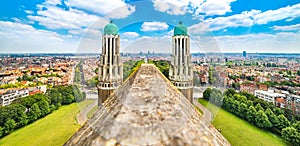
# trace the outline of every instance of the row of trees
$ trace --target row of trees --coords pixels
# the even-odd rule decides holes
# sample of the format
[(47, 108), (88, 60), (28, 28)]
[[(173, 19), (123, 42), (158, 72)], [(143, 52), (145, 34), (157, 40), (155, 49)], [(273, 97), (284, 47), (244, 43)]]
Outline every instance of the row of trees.
[[(126, 80), (129, 76), (131, 74), (137, 69), (138, 69), (141, 64), (144, 63), (144, 60), (141, 60), (137, 61), (128, 61), (123, 63), (123, 79)], [(164, 60), (155, 61), (149, 60), (149, 63), (151, 63), (158, 67), (161, 72), (168, 78), (169, 78), (169, 62)], [(96, 87), (96, 85), (98, 82), (98, 76), (96, 76), (86, 81), (86, 85), (90, 86), (91, 87)]]
[(82, 69), (82, 60), (76, 65), (75, 70), (74, 82), (80, 84), (81, 83), (81, 79), (82, 73), (81, 75)]
[(296, 82), (288, 81), (279, 82), (275, 81), (268, 81), (264, 82), (264, 83), (271, 87), (274, 86), (278, 85), (279, 86), (287, 86), (296, 87), (300, 87), (300, 84), (294, 83)]
[(130, 60), (131, 61), (124, 62), (123, 65), (123, 80), (126, 80), (132, 72), (132, 69), (138, 64), (136, 63), (140, 61), (136, 61)]
[(168, 61), (163, 60), (155, 61), (149, 60), (148, 62), (153, 64), (163, 73), (165, 77), (169, 79), (169, 71), (170, 65)]
[(76, 101), (82, 101), (85, 97), (85, 93), (81, 92), (76, 86), (56, 86), (51, 89), (47, 90), (46, 94), (41, 94), (41, 93), (21, 98), (15, 101), (10, 105), (0, 108), (0, 138), (10, 133), (15, 130), (31, 123), (45, 116), (53, 111), (57, 109), (62, 105), (66, 105)]
[[(215, 104), (232, 113), (263, 129), (269, 130), (273, 132), (281, 134), (283, 138), (293, 143), (296, 145), (300, 145), (300, 135), (298, 131), (296, 134), (295, 130), (296, 128), (292, 125), (296, 125), (300, 123), (294, 119), (290, 122), (286, 117), (283, 110), (274, 106), (273, 104), (269, 103), (257, 98), (253, 95), (245, 92), (240, 93), (236, 93), (234, 89), (229, 89), (224, 92), (224, 94), (220, 91), (216, 89), (211, 89), (209, 88), (205, 90), (203, 95), (204, 99), (208, 100)], [(286, 134), (291, 133), (293, 134)]]
[(17, 78), (18, 82), (25, 81), (32, 81), (37, 78), (46, 77), (46, 78), (51, 77), (57, 77), (61, 78), (63, 76), (56, 73), (55, 74), (53, 73), (50, 74), (46, 74), (38, 75), (40, 74), (34, 75), (30, 75), (26, 74), (22, 76)]
[(95, 76), (90, 79), (86, 81), (86, 85), (90, 87), (96, 87), (96, 86), (98, 83), (98, 75)]

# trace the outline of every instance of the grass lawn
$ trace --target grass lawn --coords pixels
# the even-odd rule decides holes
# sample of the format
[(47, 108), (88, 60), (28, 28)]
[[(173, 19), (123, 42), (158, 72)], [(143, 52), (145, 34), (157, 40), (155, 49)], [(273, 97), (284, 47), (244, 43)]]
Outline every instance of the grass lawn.
[(287, 145), (280, 137), (270, 132), (262, 130), (252, 125), (246, 121), (220, 108), (220, 109), (214, 105), (210, 103), (209, 104), (206, 100), (200, 99), (200, 103), (205, 106), (211, 111), (213, 111), (213, 114), (216, 115), (212, 123), (216, 128), (220, 128), (221, 130), (222, 135), (234, 146), (250, 146), (248, 145), (255, 146), (282, 146)]
[(9, 135), (1, 139), (0, 140), (0, 145), (3, 146), (21, 146), (19, 145), (26, 146), (59, 146), (64, 144), (80, 127), (80, 125), (76, 123), (76, 116), (79, 112), (79, 107), (83, 107), (91, 101), (87, 100), (80, 103), (75, 103), (65, 106), (61, 107), (57, 110), (43, 118), (38, 120), (33, 123), (15, 131)]
[(86, 107), (94, 102), (94, 100), (85, 100), (82, 102), (77, 102), (77, 105), (80, 110), (86, 108)]

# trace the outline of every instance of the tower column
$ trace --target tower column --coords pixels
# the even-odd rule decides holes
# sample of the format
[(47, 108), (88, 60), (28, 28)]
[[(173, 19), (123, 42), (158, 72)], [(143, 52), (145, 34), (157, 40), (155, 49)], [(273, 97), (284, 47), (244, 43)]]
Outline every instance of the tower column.
[(120, 45), (120, 41), (118, 33), (118, 29), (116, 25), (111, 22), (111, 23), (106, 25), (104, 29), (104, 33), (102, 41), (102, 53), (100, 57), (99, 71), (99, 82), (97, 87), (98, 89), (98, 105), (100, 105), (107, 100), (107, 99), (113, 92), (116, 89), (121, 85), (123, 78), (122, 65), (120, 59), (119, 49)]
[(190, 56), (190, 42), (189, 37), (187, 32), (187, 28), (180, 23), (179, 25), (174, 28), (174, 34), (172, 38), (172, 47), (171, 66), (169, 72), (170, 77), (171, 81), (182, 93), (191, 103), (192, 101), (193, 96), (192, 98), (193, 83), (192, 66)]

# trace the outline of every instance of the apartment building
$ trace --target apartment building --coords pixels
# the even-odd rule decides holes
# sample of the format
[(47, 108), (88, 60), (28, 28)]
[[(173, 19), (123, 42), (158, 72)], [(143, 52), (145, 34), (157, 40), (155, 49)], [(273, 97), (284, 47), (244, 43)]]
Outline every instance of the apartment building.
[(277, 93), (273, 91), (275, 90), (262, 91), (264, 90), (255, 90), (255, 96), (263, 100), (268, 102), (272, 102), (276, 107), (282, 108), (290, 110), (293, 114), (300, 114), (300, 96), (295, 95), (291, 94), (286, 91), (281, 91), (281, 93)]
[(22, 89), (18, 90), (12, 90), (8, 91), (5, 93), (1, 95), (0, 96), (0, 100), (1, 106), (6, 106), (10, 104), (15, 100), (19, 98), (24, 97), (29, 95), (29, 93), (28, 89)]

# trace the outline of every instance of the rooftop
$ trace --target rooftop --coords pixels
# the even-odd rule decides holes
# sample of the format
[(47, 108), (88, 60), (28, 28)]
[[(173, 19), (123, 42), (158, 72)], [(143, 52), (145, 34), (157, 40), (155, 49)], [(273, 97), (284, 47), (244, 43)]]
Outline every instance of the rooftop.
[(105, 145), (109, 144), (114, 145), (230, 145), (226, 139), (212, 126), (205, 123), (198, 111), (194, 107), (177, 89), (176, 87), (172, 85), (154, 65), (150, 64), (142, 64), (140, 68), (136, 71), (124, 82), (122, 86), (113, 93), (105, 102), (101, 108), (98, 108), (93, 117), (76, 133), (69, 139), (65, 145)]

